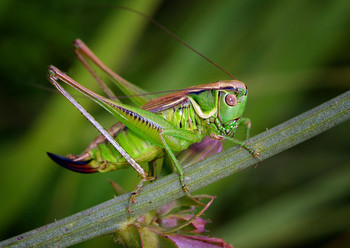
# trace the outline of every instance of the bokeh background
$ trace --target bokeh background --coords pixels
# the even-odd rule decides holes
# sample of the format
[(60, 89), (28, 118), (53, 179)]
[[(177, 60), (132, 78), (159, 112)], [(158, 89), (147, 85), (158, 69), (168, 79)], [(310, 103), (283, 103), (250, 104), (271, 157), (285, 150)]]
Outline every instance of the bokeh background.
[[(59, 154), (80, 153), (98, 133), (69, 103), (52, 88), (46, 78), (47, 65), (53, 64), (67, 72), (78, 81), (97, 91), (97, 87), (93, 80), (77, 61), (72, 50), (72, 41), (80, 37), (107, 65), (130, 81), (152, 92), (177, 89), (228, 78), (225, 74), (177, 42), (164, 32), (133, 13), (111, 7), (110, 4), (129, 6), (155, 18), (192, 46), (232, 73), (249, 87), (249, 99), (245, 115), (253, 121), (252, 136), (322, 103), (349, 89), (350, 83), (350, 2), (346, 0), (321, 1), (309, 0), (279, 1), (275, 0), (219, 1), (162, 1), (158, 0), (104, 1), (98, 4), (91, 0), (34, 1), (2, 0), (0, 4), (0, 167), (0, 241), (44, 225), (91, 207), (114, 197), (106, 178), (110, 178), (132, 191), (137, 182), (136, 173), (131, 169), (115, 173), (84, 175), (65, 170), (54, 164), (46, 155), (47, 150)], [(248, 169), (205, 188), (197, 192), (217, 195), (214, 205), (204, 216), (213, 222), (208, 226), (211, 235), (222, 237), (236, 247), (350, 247), (350, 125), (348, 121), (296, 147), (260, 163), (258, 167)], [(112, 117), (92, 103), (79, 98), (91, 113), (107, 127), (113, 123)], [(107, 236), (82, 243), (74, 247), (114, 247), (111, 237)]]

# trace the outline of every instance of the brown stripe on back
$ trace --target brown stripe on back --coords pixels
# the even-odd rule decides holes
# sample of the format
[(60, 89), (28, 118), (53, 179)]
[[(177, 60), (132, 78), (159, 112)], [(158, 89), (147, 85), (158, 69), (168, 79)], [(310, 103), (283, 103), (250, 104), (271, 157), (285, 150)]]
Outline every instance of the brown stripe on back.
[(166, 95), (152, 100), (148, 102), (144, 105), (141, 108), (155, 113), (172, 108), (177, 105), (186, 103), (189, 101), (186, 95), (191, 94), (205, 90), (217, 90), (224, 89), (228, 90), (230, 89), (234, 90), (240, 88), (246, 89), (245, 84), (239, 81), (235, 80), (224, 80), (218, 82), (199, 85), (184, 89), (177, 92)]

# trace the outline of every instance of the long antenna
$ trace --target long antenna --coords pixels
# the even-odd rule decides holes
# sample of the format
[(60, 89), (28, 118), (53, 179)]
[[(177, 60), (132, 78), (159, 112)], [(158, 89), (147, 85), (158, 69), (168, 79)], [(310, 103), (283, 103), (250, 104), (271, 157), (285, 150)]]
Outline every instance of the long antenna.
[(167, 33), (176, 40), (198, 55), (225, 73), (232, 78), (232, 79), (237, 80), (233, 75), (214, 62), (206, 56), (201, 53), (189, 45), (177, 36), (164, 26), (152, 18), (141, 12), (131, 8), (124, 6), (113, 6), (114, 8), (118, 8), (130, 11), (131, 12), (135, 13), (140, 16), (146, 19), (152, 23), (160, 28)]

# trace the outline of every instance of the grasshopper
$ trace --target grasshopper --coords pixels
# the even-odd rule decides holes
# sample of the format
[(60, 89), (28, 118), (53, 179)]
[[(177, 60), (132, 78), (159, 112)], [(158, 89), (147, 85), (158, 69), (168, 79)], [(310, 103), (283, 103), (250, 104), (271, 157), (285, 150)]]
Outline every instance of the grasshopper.
[[(248, 150), (254, 157), (258, 159), (259, 153), (241, 141), (234, 138), (238, 126), (245, 126), (247, 138), (248, 137), (251, 124), (250, 120), (242, 117), (246, 105), (248, 93), (246, 85), (238, 80), (228, 80), (199, 85), (176, 91), (166, 95), (153, 99), (143, 90), (127, 81), (112, 71), (98, 59), (95, 55), (79, 38), (75, 43), (75, 52), (78, 58), (98, 82), (106, 93), (108, 98), (99, 95), (82, 86), (57, 68), (51, 65), (48, 74), (49, 81), (100, 131), (101, 135), (92, 142), (82, 154), (63, 157), (48, 152), (49, 157), (58, 164), (68, 169), (81, 173), (108, 172), (132, 166), (142, 179), (130, 196), (128, 209), (130, 213), (130, 205), (136, 201), (136, 197), (141, 190), (144, 183), (155, 178), (150, 168), (151, 173), (147, 173), (140, 163), (149, 162), (149, 168), (156, 165), (158, 159), (162, 159), (166, 153), (170, 158), (179, 176), (179, 182), (185, 194), (194, 199), (186, 185), (183, 171), (176, 157), (177, 152), (186, 150), (189, 146), (200, 142), (208, 136), (214, 140), (227, 140)], [(100, 105), (112, 114), (119, 121), (107, 131), (58, 83), (63, 82), (79, 91)], [(135, 106), (123, 104), (104, 83), (89, 64), (88, 60), (109, 76), (126, 95), (134, 95), (131, 99)]]

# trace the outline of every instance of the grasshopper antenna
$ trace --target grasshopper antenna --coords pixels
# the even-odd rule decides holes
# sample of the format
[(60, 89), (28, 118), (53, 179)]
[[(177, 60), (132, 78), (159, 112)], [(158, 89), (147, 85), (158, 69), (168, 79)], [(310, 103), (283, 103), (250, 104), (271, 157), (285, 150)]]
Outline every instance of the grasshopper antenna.
[(168, 34), (176, 40), (201, 57), (219, 69), (225, 73), (230, 77), (235, 80), (237, 80), (233, 75), (217, 64), (212, 60), (195, 49), (189, 45), (168, 29), (164, 26), (152, 18), (141, 12), (131, 8), (124, 6), (112, 6), (115, 8), (123, 9), (134, 13), (146, 19), (152, 23), (157, 26)]

